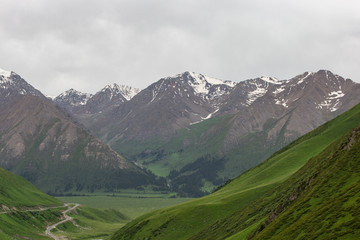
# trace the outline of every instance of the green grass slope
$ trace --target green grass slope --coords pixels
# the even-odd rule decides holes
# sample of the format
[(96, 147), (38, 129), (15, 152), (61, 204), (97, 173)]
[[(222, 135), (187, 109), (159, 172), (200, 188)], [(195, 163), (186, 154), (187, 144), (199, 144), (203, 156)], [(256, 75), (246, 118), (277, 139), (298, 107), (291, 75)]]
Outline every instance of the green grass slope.
[(38, 240), (45, 239), (52, 239), (45, 235), (45, 230), (49, 224), (58, 222), (62, 215), (60, 212), (66, 208), (62, 208), (55, 209), (50, 209), (43, 211), (26, 212), (22, 211), (16, 211), (5, 214), (0, 214), (0, 239), (34, 239)]
[[(264, 204), (277, 199), (277, 189), (312, 158), (318, 155), (328, 147), (360, 124), (360, 104), (352, 109), (295, 141), (280, 151), (276, 153), (266, 161), (258, 166), (246, 172), (213, 194), (184, 204), (156, 211), (140, 217), (128, 224), (113, 235), (112, 239), (191, 239), (222, 239), (233, 236), (233, 239), (243, 239), (260, 226), (263, 226), (263, 222), (268, 218), (273, 206)], [(249, 206), (261, 206), (262, 201), (264, 208), (260, 211), (252, 210)]]
[[(29, 182), (23, 178), (15, 175), (0, 168), (0, 239), (49, 239), (43, 234), (48, 223), (56, 222), (61, 215), (63, 209), (61, 201), (54, 198), (43, 193)], [(34, 210), (39, 209), (40, 205), (42, 208), (55, 207), (42, 211), (31, 211)]]
[(13, 207), (32, 207), (41, 205), (43, 206), (58, 205), (62, 205), (61, 201), (58, 200), (42, 192), (29, 182), (23, 178), (9, 172), (1, 168), (0, 169), (0, 205), (4, 205), (10, 208)]
[(254, 239), (267, 239), (271, 238), (278, 239), (360, 239), (360, 138), (360, 126), (349, 134), (328, 148), (315, 158), (311, 159), (306, 165), (285, 183), (279, 191), (278, 199), (283, 201), (276, 201), (277, 205), (273, 209), (269, 218), (258, 228), (256, 232), (252, 235)]
[[(50, 225), (59, 221), (63, 218), (62, 213), (66, 208), (61, 201), (42, 192), (29, 182), (23, 178), (0, 168), (0, 240), (15, 239), (52, 239), (45, 234), (45, 229)], [(71, 222), (64, 223), (57, 228), (63, 232), (57, 234), (66, 236), (72, 239), (89, 239), (109, 237), (108, 235), (124, 225), (129, 219), (118, 210), (104, 209), (99, 210), (85, 207), (79, 207), (79, 209), (70, 215), (75, 218), (76, 226)]]
[(358, 166), (360, 161), (360, 128), (358, 128), (333, 143), (315, 157), (311, 158), (303, 167), (284, 182), (257, 199), (245, 208), (232, 214), (194, 235), (191, 239), (226, 239), (244, 239), (248, 238), (263, 239), (336, 239), (343, 237), (356, 240), (359, 236), (359, 222), (360, 212), (357, 207), (360, 202), (359, 186), (360, 180), (360, 170)]

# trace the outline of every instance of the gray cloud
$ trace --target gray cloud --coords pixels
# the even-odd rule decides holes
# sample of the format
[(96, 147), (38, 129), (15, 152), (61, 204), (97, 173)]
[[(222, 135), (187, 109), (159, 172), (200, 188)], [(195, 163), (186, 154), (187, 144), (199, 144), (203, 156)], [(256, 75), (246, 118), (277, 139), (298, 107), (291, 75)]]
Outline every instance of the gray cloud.
[(33, 85), (46, 94), (55, 95), (72, 87), (83, 92), (95, 92), (104, 86), (113, 82), (143, 88), (162, 77), (179, 73), (187, 70), (199, 72), (210, 76), (237, 81), (262, 75), (269, 75), (284, 79), (309, 70), (327, 69), (356, 81), (360, 81), (360, 71), (358, 65), (360, 58), (360, 16), (357, 11), (360, 7), (360, 3), (355, 0), (342, 1), (338, 0), (298, 1), (275, 0), (271, 1), (261, 0), (246, 1), (232, 0), (223, 1), (203, 0), (192, 1), (188, 0), (119, 0), (96, 1), (82, 0), (2, 0), (0, 4), (0, 68), (16, 71)]

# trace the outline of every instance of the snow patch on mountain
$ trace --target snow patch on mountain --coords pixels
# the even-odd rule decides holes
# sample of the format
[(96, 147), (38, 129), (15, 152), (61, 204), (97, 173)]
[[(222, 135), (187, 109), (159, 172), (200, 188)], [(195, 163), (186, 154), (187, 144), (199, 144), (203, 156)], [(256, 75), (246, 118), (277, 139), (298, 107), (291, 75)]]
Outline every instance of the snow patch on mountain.
[(202, 119), (199, 121), (194, 122), (189, 124), (192, 125), (205, 121), (204, 120), (210, 119), (215, 113), (219, 111), (219, 108), (217, 109), (213, 112), (208, 115), (209, 116), (203, 117), (202, 117), (198, 114), (192, 113), (195, 115), (197, 115)]
[(297, 82), (297, 84), (301, 84), (305, 79), (309, 77), (309, 76), (315, 74), (312, 72), (306, 72), (306, 75)]
[(340, 90), (338, 91), (334, 91), (329, 93), (328, 95), (328, 99), (337, 99), (342, 97), (346, 95)]
[(5, 78), (10, 78), (10, 77), (12, 73), (11, 71), (7, 71), (0, 68), (0, 76), (3, 76)]
[(100, 92), (104, 92), (109, 91), (110, 93), (110, 99), (111, 99), (116, 95), (121, 94), (127, 101), (131, 100), (134, 96), (140, 92), (141, 90), (139, 89), (124, 85), (119, 85), (115, 83), (113, 83), (113, 84), (105, 86)]
[(45, 97), (52, 101), (54, 101), (56, 97), (57, 96), (45, 95)]
[(331, 112), (333, 112), (339, 109), (341, 102), (341, 98), (345, 96), (345, 94), (340, 90), (336, 91), (334, 91), (329, 93), (325, 100), (319, 104), (317, 106), (318, 109), (323, 109), (323, 108), (327, 109)]
[(212, 85), (226, 85), (232, 87), (233, 87), (237, 84), (234, 82), (230, 81), (226, 81), (222, 80), (207, 76), (193, 72), (189, 72), (190, 75), (195, 79), (196, 79), (196, 82), (206, 82)]
[(71, 88), (71, 89), (68, 90), (62, 93), (57, 97), (55, 98), (55, 102), (61, 102), (65, 103), (65, 102), (73, 106), (75, 106), (86, 105), (86, 104), (88, 101), (93, 95), (88, 93), (83, 93)]
[[(213, 100), (218, 98), (222, 96), (230, 94), (231, 89), (235, 87), (237, 83), (232, 81), (222, 80), (197, 73), (193, 72), (183, 72), (185, 73), (178, 74), (168, 77), (163, 78), (162, 80), (180, 80), (184, 84), (189, 85), (193, 89), (195, 94), (201, 97), (205, 100)], [(175, 85), (170, 85), (174, 88), (175, 88)], [(182, 89), (187, 92), (186, 88)], [(186, 95), (189, 96), (189, 94)]]
[(251, 90), (248, 94), (248, 100), (247, 98), (246, 102), (249, 106), (256, 100), (261, 97), (265, 95), (267, 91), (267, 89), (262, 87), (260, 84), (259, 86), (256, 82), (256, 89), (252, 91)]
[(160, 85), (161, 86), (155, 86), (155, 89), (152, 90), (152, 98), (150, 102), (147, 104), (149, 104), (155, 100), (161, 89), (164, 83), (164, 81), (163, 79)]
[(193, 88), (196, 93), (205, 94), (206, 94), (209, 92), (209, 88), (210, 86), (208, 82), (206, 80), (204, 76), (200, 74), (190, 73), (190, 76), (193, 77), (194, 80), (189, 83), (192, 88)]
[(263, 81), (278, 85), (283, 83), (283, 82), (274, 77), (271, 77), (263, 76), (259, 78), (263, 80)]
[(213, 91), (209, 92), (206, 96), (205, 98), (207, 98), (209, 100), (217, 99), (218, 98), (225, 95), (229, 94), (229, 91), (228, 90), (223, 88), (219, 85), (218, 85), (214, 87)]
[(281, 105), (286, 108), (288, 108), (288, 104), (287, 106), (288, 100), (284, 99), (275, 99), (275, 104), (280, 105)]
[[(210, 88), (214, 86), (219, 86), (224, 85), (229, 87), (232, 88), (236, 85), (236, 83), (231, 81), (226, 81), (207, 76), (193, 72), (186, 72), (181, 76), (188, 75), (190, 76), (188, 83), (194, 90), (196, 94), (202, 95), (203, 97), (209, 94), (210, 92)], [(207, 96), (207, 98), (213, 98), (218, 97), (229, 92), (225, 91), (224, 92), (224, 88), (218, 87), (219, 92), (213, 92), (212, 91), (211, 96)]]
[(273, 94), (277, 95), (278, 94), (284, 91), (285, 90), (285, 86), (282, 86), (278, 88), (274, 91), (273, 90)]
[(142, 90), (140, 89), (131, 87), (123, 85), (120, 86), (121, 90), (120, 91), (126, 100), (127, 98), (128, 102), (130, 100), (135, 96)]
[(12, 82), (11, 76), (12, 72), (4, 70), (0, 68), (0, 87), (4, 89), (5, 89), (10, 85), (11, 85), (13, 81)]

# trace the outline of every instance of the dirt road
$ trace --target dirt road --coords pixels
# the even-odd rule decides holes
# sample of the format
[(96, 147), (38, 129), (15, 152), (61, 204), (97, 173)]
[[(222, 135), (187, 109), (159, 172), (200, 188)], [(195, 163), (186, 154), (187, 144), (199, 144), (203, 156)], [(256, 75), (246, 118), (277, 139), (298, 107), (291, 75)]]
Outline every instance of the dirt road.
[(75, 209), (80, 205), (78, 204), (76, 204), (72, 207), (71, 207), (67, 204), (63, 204), (68, 207), (68, 209), (62, 212), (64, 219), (59, 222), (52, 225), (47, 228), (45, 232), (46, 232), (46, 234), (55, 240), (59, 240), (59, 238), (58, 238), (51, 233), (51, 230), (55, 228), (59, 225), (68, 221), (71, 221), (72, 219), (72, 217), (70, 217), (66, 214), (69, 212)]

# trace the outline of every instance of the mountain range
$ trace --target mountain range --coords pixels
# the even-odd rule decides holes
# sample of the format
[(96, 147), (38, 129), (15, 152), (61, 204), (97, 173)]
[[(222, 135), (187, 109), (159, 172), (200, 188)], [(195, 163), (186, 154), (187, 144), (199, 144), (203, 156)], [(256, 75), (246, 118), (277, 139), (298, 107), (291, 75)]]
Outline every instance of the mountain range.
[[(186, 72), (173, 76), (163, 78), (142, 90), (116, 84), (106, 86), (95, 94), (82, 93), (71, 89), (50, 100), (15, 73), (2, 70), (0, 75), (1, 119), (1, 166), (27, 178), (43, 190), (55, 194), (71, 191), (94, 191), (98, 189), (109, 191), (120, 188), (131, 188), (154, 184), (158, 188), (176, 192), (183, 196), (201, 196), (210, 192), (218, 186), (257, 165), (290, 142), (349, 109), (360, 101), (360, 85), (326, 70), (315, 72), (306, 72), (287, 80), (279, 80), (273, 77), (261, 77), (238, 82), (221, 80), (192, 72)], [(167, 183), (160, 179), (155, 176), (165, 177)]]
[[(174, 76), (163, 78), (124, 101), (121, 96), (117, 96), (117, 104), (101, 104), (101, 111), (89, 111), (88, 105), (81, 100), (74, 104), (79, 107), (76, 111), (70, 110), (71, 114), (90, 131), (112, 147), (116, 151), (130, 160), (160, 176), (167, 177), (170, 185), (175, 191), (189, 193), (199, 196), (231, 178), (235, 177), (263, 161), (276, 151), (302, 135), (351, 108), (360, 101), (360, 85), (326, 70), (315, 72), (306, 72), (287, 80), (279, 80), (273, 77), (261, 77), (238, 82), (226, 81), (191, 72), (186, 72)], [(67, 102), (76, 102), (70, 94), (63, 94), (58, 97)], [(68, 107), (58, 101), (59, 106)]]
[(0, 163), (1, 167), (26, 178), (42, 190), (49, 193), (58, 194), (75, 191), (79, 192), (110, 191), (117, 189), (132, 188), (151, 184), (155, 182), (155, 176), (143, 170), (117, 153), (74, 121), (70, 115), (54, 104), (38, 91), (24, 81), (20, 76), (13, 72), (3, 73), (0, 77), (0, 94), (2, 102), (0, 109)]
[(140, 89), (134, 88), (127, 86), (114, 83), (106, 86), (101, 90), (95, 94), (82, 93), (73, 89), (71, 89), (61, 94), (53, 99), (56, 104), (64, 108), (71, 113), (76, 115), (81, 114), (92, 114), (102, 112), (103, 108), (108, 108), (115, 107), (127, 101), (128, 101), (140, 91)]

